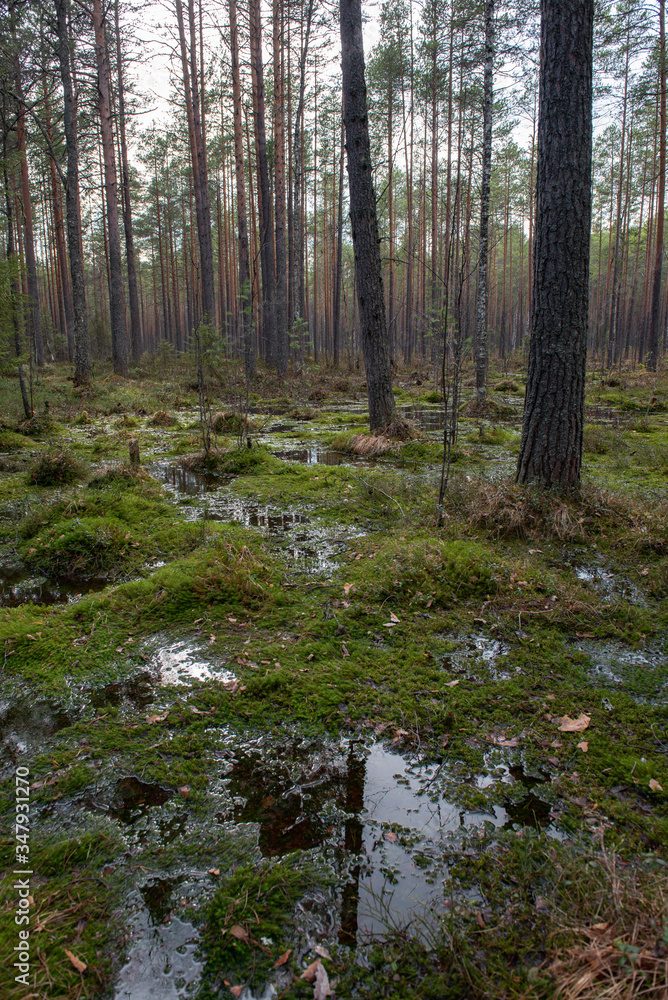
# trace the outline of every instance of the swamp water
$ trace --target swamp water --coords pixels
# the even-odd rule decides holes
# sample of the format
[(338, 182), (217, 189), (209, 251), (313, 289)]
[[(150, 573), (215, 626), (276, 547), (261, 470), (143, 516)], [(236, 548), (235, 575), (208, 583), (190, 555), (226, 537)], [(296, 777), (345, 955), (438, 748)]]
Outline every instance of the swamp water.
[[(245, 742), (230, 732), (209, 730), (214, 745), (211, 790), (216, 809), (205, 834), (214, 845), (218, 838), (223, 854), (231, 839), (252, 840), (263, 858), (279, 860), (297, 852), (319, 862), (330, 874), (330, 888), (309, 893), (295, 906), (296, 954), (307, 957), (316, 943), (354, 946), (416, 921), (426, 926), (445, 911), (449, 900), (447, 856), (488, 823), (491, 828), (541, 826), (553, 834), (549, 805), (535, 791), (550, 778), (544, 775), (526, 775), (521, 765), (499, 768), (494, 777), (469, 777), (480, 790), (496, 784), (509, 789), (501, 804), (469, 810), (450, 800), (444, 792), (444, 768), (379, 742), (367, 746), (362, 741), (312, 742), (291, 734), (286, 738), (262, 736)], [(193, 996), (204, 965), (198, 947), (197, 917), (187, 921), (181, 912), (186, 905), (200, 907), (213, 893), (216, 880), (206, 873), (178, 866), (167, 873), (153, 875), (131, 892), (127, 902), (128, 958), (117, 979), (114, 1000)], [(110, 790), (109, 819), (119, 825), (131, 849), (155, 836), (172, 845), (193, 836), (186, 804), (174, 792), (131, 776), (119, 779)]]

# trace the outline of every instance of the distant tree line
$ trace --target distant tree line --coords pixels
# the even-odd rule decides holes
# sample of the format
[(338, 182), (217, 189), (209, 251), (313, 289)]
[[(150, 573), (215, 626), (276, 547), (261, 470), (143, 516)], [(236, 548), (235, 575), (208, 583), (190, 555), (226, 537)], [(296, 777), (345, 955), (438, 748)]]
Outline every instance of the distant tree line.
[[(115, 372), (124, 376), (145, 352), (191, 350), (203, 328), (230, 357), (243, 357), (249, 374), (260, 357), (282, 375), (291, 359), (357, 364), (361, 349), (344, 152), (340, 51), (331, 12), (320, 0), (176, 1), (161, 15), (171, 37), (171, 114), (167, 125), (143, 127), (152, 69), (136, 42), (132, 21), (143, 12), (100, 0), (3, 0), (0, 4), (0, 109), (2, 173), (0, 279), (3, 360), (18, 369), (54, 358), (73, 362), (75, 382), (87, 382), (94, 359), (112, 357)], [(393, 0), (380, 9), (380, 40), (367, 57), (369, 120), (389, 348), (394, 362), (421, 358), (437, 363), (444, 349), (475, 353), (483, 382), (487, 359), (476, 344), (505, 358), (526, 347), (530, 328), (535, 220), (539, 8), (537, 1)], [(595, 123), (588, 340), (589, 356), (607, 367), (631, 359), (654, 368), (666, 350), (666, 281), (663, 260), (666, 153), (665, 5), (624, 1), (602, 5), (595, 27)]]

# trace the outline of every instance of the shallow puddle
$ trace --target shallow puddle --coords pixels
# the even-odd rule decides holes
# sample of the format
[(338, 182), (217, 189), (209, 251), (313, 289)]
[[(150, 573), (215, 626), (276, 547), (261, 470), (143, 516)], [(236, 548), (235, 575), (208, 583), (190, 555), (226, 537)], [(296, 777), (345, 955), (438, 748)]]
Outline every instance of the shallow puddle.
[(199, 935), (192, 923), (171, 915), (171, 893), (177, 884), (172, 880), (157, 880), (131, 894), (127, 902), (127, 932), (129, 940), (128, 957), (118, 976), (113, 996), (115, 1000), (180, 1000), (194, 995), (203, 967), (198, 957)]
[(151, 472), (175, 493), (202, 498), (199, 502), (183, 509), (185, 517), (190, 520), (224, 521), (259, 530), (300, 569), (310, 573), (330, 572), (337, 563), (338, 557), (345, 548), (347, 539), (362, 532), (347, 527), (346, 538), (336, 537), (337, 529), (330, 527), (326, 529), (313, 525), (307, 515), (298, 511), (285, 511), (242, 497), (235, 496), (217, 479), (171, 466), (155, 465)]
[(0, 740), (6, 748), (25, 753), (29, 742), (40, 741), (73, 724), (76, 717), (57, 700), (36, 699), (31, 694), (17, 700), (9, 699), (0, 702)]
[(226, 684), (233, 683), (237, 678), (232, 671), (225, 669), (220, 662), (216, 663), (206, 657), (201, 650), (186, 640), (178, 642), (172, 642), (154, 651), (155, 672), (159, 679), (159, 683), (167, 685), (187, 685), (197, 681), (213, 680)]
[(668, 654), (663, 650), (655, 647), (633, 650), (618, 643), (601, 643), (593, 641), (579, 641), (579, 647), (591, 660), (591, 671), (594, 677), (610, 686), (618, 687), (638, 701), (650, 700), (655, 701), (664, 700), (668, 695)]
[(515, 672), (506, 663), (502, 666), (498, 664), (498, 659), (508, 653), (509, 647), (498, 640), (483, 634), (444, 636), (450, 649), (442, 659), (442, 665), (445, 670), (454, 674), (468, 676), (475, 672), (475, 668), (484, 667), (486, 676), (496, 680), (508, 680)]
[(73, 603), (89, 592), (102, 590), (108, 583), (104, 581), (94, 580), (75, 583), (50, 580), (45, 577), (32, 576), (26, 571), (0, 572), (0, 607), (17, 607), (28, 603), (42, 605)]
[(260, 739), (255, 746), (222, 752), (231, 767), (227, 776), (236, 821), (258, 823), (260, 851), (267, 857), (279, 857), (296, 850), (319, 848), (335, 868), (342, 895), (339, 938), (347, 942), (389, 930), (431, 910), (441, 912), (447, 898), (447, 870), (442, 857), (462, 835), (488, 822), (495, 827), (531, 825), (551, 828), (550, 806), (530, 789), (549, 778), (525, 775), (521, 767), (499, 769), (497, 778), (486, 781), (487, 786), (498, 780), (512, 786), (520, 783), (525, 790), (518, 800), (509, 795), (503, 806), (495, 804), (483, 811), (470, 811), (449, 800), (443, 789), (443, 767), (409, 758), (379, 743), (368, 747), (356, 742), (317, 748), (296, 741), (277, 746)]

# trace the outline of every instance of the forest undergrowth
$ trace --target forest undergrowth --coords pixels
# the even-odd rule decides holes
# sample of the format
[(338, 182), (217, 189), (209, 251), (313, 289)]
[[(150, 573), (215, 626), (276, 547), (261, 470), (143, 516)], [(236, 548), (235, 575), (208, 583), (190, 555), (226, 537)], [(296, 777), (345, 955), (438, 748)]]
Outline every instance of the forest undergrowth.
[[(524, 381), (519, 360), (491, 373), (488, 415), (467, 415), (473, 385), (467, 372), (448, 489), (438, 512), (443, 400), (427, 369), (401, 369), (395, 376), (396, 404), (412, 430), (405, 440), (368, 440), (363, 372), (309, 367), (280, 381), (263, 369), (247, 390), (238, 364), (220, 367), (209, 386), (211, 447), (204, 453), (196, 380), (177, 357), (140, 366), (127, 381), (100, 370), (89, 389), (74, 389), (63, 367), (47, 366), (33, 389), (36, 418), (22, 424), (16, 384), (0, 381), (0, 619), (3, 830), (13, 830), (15, 767), (30, 768), (31, 996), (52, 999), (139, 995), (149, 955), (172, 956), (163, 996), (261, 997), (269, 982), (282, 997), (539, 998), (666, 997), (668, 958), (666, 843), (668, 835), (668, 381), (639, 369), (588, 373), (582, 490), (569, 498), (513, 485)], [(3, 833), (0, 991), (9, 999), (27, 996), (8, 959), (16, 943), (15, 838)], [(137, 441), (141, 465), (128, 464), (130, 441)]]

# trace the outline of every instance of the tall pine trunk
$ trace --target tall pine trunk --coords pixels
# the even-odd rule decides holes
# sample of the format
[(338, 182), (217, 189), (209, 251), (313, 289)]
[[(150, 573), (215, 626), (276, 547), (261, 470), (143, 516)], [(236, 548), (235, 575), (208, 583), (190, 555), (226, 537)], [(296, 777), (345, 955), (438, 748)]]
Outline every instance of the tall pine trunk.
[(58, 41), (57, 48), (60, 72), (63, 88), (63, 127), (65, 136), (67, 156), (66, 209), (67, 232), (74, 317), (74, 386), (89, 384), (91, 373), (90, 340), (85, 290), (79, 191), (79, 174), (78, 145), (74, 91), (71, 69), (67, 14), (67, 0), (55, 0)]
[(580, 486), (588, 319), (588, 288), (591, 212), (592, 117), (592, 67), (594, 0), (541, 0), (541, 57), (539, 99), (537, 203), (531, 337), (521, 445), (517, 467), (517, 481), (565, 490)]
[(104, 163), (104, 183), (106, 200), (109, 261), (110, 308), (113, 366), (115, 374), (128, 376), (128, 345), (125, 315), (117, 193), (117, 181), (112, 124), (109, 59), (106, 42), (102, 4), (101, 0), (93, 0), (92, 14), (95, 39), (95, 48), (97, 65), (100, 126)]
[(484, 76), (483, 134), (479, 251), (476, 326), (475, 358), (476, 362), (476, 396), (478, 404), (485, 401), (488, 360), (488, 244), (492, 143), (493, 86), (494, 36), (494, 0), (486, 0), (485, 13), (485, 53)]
[(355, 264), (356, 286), (366, 373), (371, 433), (379, 433), (386, 429), (396, 415), (392, 388), (376, 207), (370, 152), (361, 11), (361, 0), (340, 0), (340, 21), (344, 115), (350, 196), (350, 206)]

